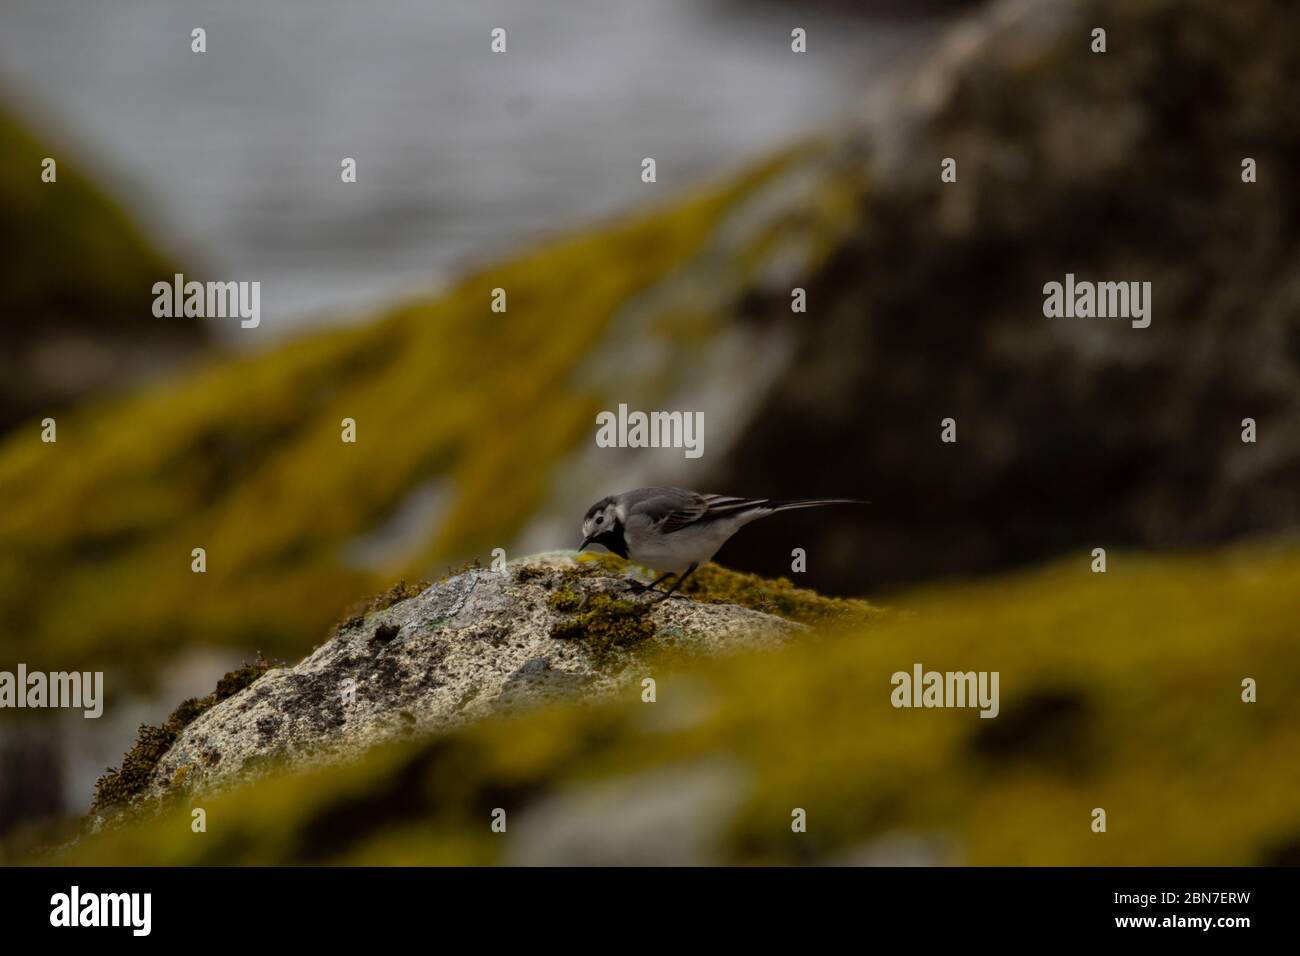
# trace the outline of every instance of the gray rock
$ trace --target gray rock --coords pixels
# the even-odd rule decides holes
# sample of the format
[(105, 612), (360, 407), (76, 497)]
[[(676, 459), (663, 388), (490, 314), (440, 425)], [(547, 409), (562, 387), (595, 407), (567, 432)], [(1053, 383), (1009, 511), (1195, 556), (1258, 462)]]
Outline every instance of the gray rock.
[(574, 616), (551, 608), (551, 596), (564, 588), (586, 601), (596, 594), (648, 602), (649, 598), (626, 595), (627, 579), (596, 564), (579, 564), (569, 552), (557, 552), (511, 562), (504, 572), (474, 569), (436, 584), (414, 597), (350, 622), (296, 666), (270, 670), (243, 691), (211, 708), (186, 726), (161, 760), (140, 800), (211, 791), (260, 775), (271, 767), (345, 759), (389, 739), (448, 728), (467, 721), (566, 694), (593, 698), (609, 694), (642, 674), (638, 663), (643, 649), (677, 647), (708, 653), (778, 643), (804, 630), (801, 625), (738, 606), (677, 598), (654, 605), (644, 616), (654, 631), (635, 647), (598, 651), (583, 637), (552, 637), (552, 627)]

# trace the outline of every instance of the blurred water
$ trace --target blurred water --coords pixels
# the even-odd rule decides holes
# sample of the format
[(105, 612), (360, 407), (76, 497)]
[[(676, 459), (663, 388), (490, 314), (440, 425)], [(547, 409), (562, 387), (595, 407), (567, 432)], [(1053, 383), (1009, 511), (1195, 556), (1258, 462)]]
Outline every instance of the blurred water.
[[(865, 92), (873, 79), (919, 49), (935, 24), (849, 18), (782, 5), (688, 0), (371, 0), (112, 0), (5, 0), (0, 20), (0, 89), (26, 116), (101, 164), (89, 170), (123, 194), (131, 210), (187, 262), (214, 278), (262, 281), (262, 327), (233, 334), (240, 343), (267, 341), (308, 323), (347, 319), (350, 312), (433, 288), (464, 267), (555, 230), (679, 190), (831, 120)], [(657, 157), (659, 184), (646, 187), (638, 177), (642, 156)], [(498, 25), (508, 29), (508, 54), (489, 53), (489, 31)], [(358, 160), (358, 183), (340, 183), (340, 160), (347, 155)], [(808, 30), (809, 53), (789, 52), (791, 27)], [(190, 30), (207, 29), (208, 53), (190, 52)]]

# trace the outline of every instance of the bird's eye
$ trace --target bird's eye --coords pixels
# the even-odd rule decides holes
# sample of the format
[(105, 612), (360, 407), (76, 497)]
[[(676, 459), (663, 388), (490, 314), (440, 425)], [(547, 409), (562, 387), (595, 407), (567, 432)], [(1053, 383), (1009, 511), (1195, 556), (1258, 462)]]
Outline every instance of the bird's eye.
[(596, 525), (597, 524), (602, 524), (604, 520), (603, 516), (598, 516), (595, 520)]

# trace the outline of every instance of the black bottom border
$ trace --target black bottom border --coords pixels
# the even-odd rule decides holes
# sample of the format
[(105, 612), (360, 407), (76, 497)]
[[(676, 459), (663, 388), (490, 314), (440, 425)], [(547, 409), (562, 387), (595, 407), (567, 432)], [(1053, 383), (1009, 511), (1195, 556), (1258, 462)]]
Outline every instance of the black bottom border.
[[(508, 935), (527, 939), (598, 932), (609, 941), (688, 928), (696, 939), (710, 934), (732, 942), (749, 935), (769, 942), (773, 933), (819, 934), (843, 928), (863, 942), (906, 934), (928, 942), (948, 938), (967, 941), (1064, 939), (1207, 940), (1219, 947), (1261, 932), (1271, 936), (1289, 927), (1300, 887), (1300, 869), (1196, 868), (938, 868), (558, 869), (340, 868), (21, 868), (0, 870), (0, 912), (7, 941), (46, 936), (201, 943), (209, 932), (224, 949), (246, 941), (283, 939), (299, 944), (375, 943), (380, 934), (429, 931), (431, 924), (483, 933), (496, 943)], [(88, 896), (103, 894), (149, 894), (149, 936), (137, 936), (131, 926), (53, 926), (72, 912), (73, 886), (83, 914)]]

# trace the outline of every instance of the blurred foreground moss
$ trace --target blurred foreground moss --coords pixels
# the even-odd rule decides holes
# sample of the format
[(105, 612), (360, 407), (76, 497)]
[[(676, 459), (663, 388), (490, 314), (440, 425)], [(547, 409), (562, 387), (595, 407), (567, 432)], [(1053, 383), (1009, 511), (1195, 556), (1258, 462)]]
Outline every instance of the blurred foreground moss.
[[(952, 862), (979, 864), (1249, 864), (1294, 861), (1300, 846), (1300, 665), (1295, 643), (1300, 547), (1288, 544), (1165, 558), (1112, 552), (1109, 574), (1092, 574), (1084, 554), (1031, 572), (974, 584), (936, 587), (899, 598), (908, 613), (820, 634), (777, 651), (727, 656), (681, 671), (651, 669), (658, 682), (657, 703), (642, 703), (635, 685), (621, 699), (598, 705), (568, 704), (475, 725), (449, 735), (382, 748), (349, 767), (272, 778), (249, 788), (198, 801), (207, 813), (207, 833), (193, 834), (188, 806), (136, 827), (104, 832), (55, 858), (58, 862), (196, 864), (329, 862), (395, 864), (534, 862), (519, 850), (542, 824), (533, 809), (603, 785), (673, 768), (715, 765), (737, 768), (738, 811), (707, 818), (719, 862), (849, 862), (896, 834), (942, 834)], [(1001, 713), (988, 721), (972, 710), (892, 708), (890, 675), (920, 662), (927, 670), (997, 670), (1001, 676)], [(498, 806), (510, 815), (507, 834), (492, 834), (489, 815)], [(1242, 703), (1241, 683), (1248, 676), (1259, 682), (1259, 703)], [(808, 832), (791, 833), (791, 809), (807, 810)], [(1107, 809), (1108, 833), (1090, 831), (1094, 807)]]

